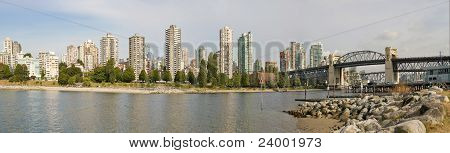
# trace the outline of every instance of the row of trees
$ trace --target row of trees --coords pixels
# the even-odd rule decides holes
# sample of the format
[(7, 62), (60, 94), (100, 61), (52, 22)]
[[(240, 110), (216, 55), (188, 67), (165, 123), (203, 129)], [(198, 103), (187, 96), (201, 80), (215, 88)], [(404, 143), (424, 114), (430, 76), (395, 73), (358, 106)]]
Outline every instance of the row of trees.
[(29, 73), (29, 72), (26, 65), (17, 64), (14, 69), (14, 71), (11, 71), (10, 67), (7, 65), (0, 63), (0, 79), (3, 80), (8, 80), (11, 82), (22, 82), (30, 80)]

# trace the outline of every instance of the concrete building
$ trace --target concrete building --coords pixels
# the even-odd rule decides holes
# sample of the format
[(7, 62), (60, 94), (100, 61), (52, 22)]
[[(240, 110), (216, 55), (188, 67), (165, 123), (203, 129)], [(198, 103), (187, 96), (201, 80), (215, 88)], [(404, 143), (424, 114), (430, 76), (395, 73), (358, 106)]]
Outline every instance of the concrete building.
[(145, 60), (146, 62), (145, 47), (145, 39), (144, 37), (137, 34), (134, 34), (133, 36), (129, 38), (129, 66), (134, 69), (135, 79), (136, 80), (138, 80), (140, 72), (143, 70), (145, 70), (145, 64), (146, 66)]
[(205, 60), (206, 63), (207, 59), (207, 53), (205, 47), (201, 46), (200, 46), (196, 52), (196, 67), (199, 68), (201, 63), (201, 60)]
[(318, 42), (319, 43), (315, 43), (311, 45), (310, 50), (310, 63), (309, 67), (317, 67), (321, 65), (322, 55), (323, 51), (323, 47), (322, 43)]
[(257, 59), (258, 60), (255, 60), (253, 67), (254, 72), (262, 72), (263, 71), (262, 66), (262, 65), (261, 61)]
[(22, 52), (22, 48), (20, 43), (16, 41), (13, 41), (11, 38), (7, 37), (6, 36), (4, 43), (4, 52), (8, 55), (1, 55), (4, 56), (2, 60), (8, 60), (6, 61), (8, 62), (4, 61), (4, 64), (9, 65), (12, 70), (15, 68), (15, 64), (17, 64), (17, 61), (16, 61), (18, 54)]
[(232, 34), (233, 30), (229, 27), (225, 26), (224, 28), (220, 29), (220, 49), (218, 59), (218, 64), (219, 73), (224, 73), (230, 78), (232, 78), (233, 70), (233, 43), (232, 38), (233, 40)]
[(189, 67), (189, 63), (188, 52), (188, 48), (182, 48), (181, 57), (181, 69), (183, 70), (188, 67)]
[(168, 29), (165, 30), (165, 66), (166, 68), (170, 73), (173, 79), (177, 71), (181, 71), (182, 70), (181, 47), (181, 29), (176, 27), (175, 25), (170, 25)]
[(23, 56), (26, 54), (20, 53), (19, 53), (17, 57), (17, 64), (23, 65), (27, 65), (26, 66), (29, 72), (29, 77), (32, 78), (34, 77), (35, 79), (39, 80), (41, 79), (40, 70), (39, 59), (35, 59), (29, 56)]
[(116, 67), (119, 62), (118, 60), (119, 48), (119, 44), (118, 39), (114, 36), (111, 34), (109, 33), (105, 35), (107, 36), (102, 37), (102, 38), (100, 42), (99, 64), (102, 65), (106, 65), (106, 64), (108, 60), (114, 60)]
[(252, 36), (251, 32), (246, 32), (248, 33), (244, 33), (239, 37), (238, 42), (238, 63), (239, 69), (241, 73), (245, 73), (249, 74), (253, 73), (253, 61), (252, 57), (253, 53), (252, 44)]
[(2, 64), (9, 65), (9, 54), (5, 52), (0, 52), (0, 63)]
[(57, 80), (59, 72), (58, 65), (59, 67), (59, 59), (54, 52), (45, 52), (41, 51), (40, 53), (39, 51), (39, 56), (38, 56), (40, 68), (42, 70), (45, 72), (45, 79), (50, 80)]
[(68, 47), (67, 45), (67, 50), (65, 56), (65, 61), (67, 65), (75, 64), (77, 62), (79, 55), (78, 57), (79, 52), (77, 47), (73, 45), (69, 45)]
[(96, 46), (93, 41), (89, 40), (85, 42), (80, 46), (80, 52), (83, 54), (82, 61), (84, 63), (84, 67), (85, 71), (90, 71), (99, 66), (98, 52), (98, 48)]
[(289, 70), (289, 50), (283, 50), (281, 51), (280, 52), (280, 71), (283, 72), (288, 72)]
[(277, 63), (272, 61), (266, 61), (265, 64), (265, 72), (274, 73), (278, 72)]
[(289, 71), (291, 71), (301, 69), (305, 69), (306, 67), (306, 52), (304, 48), (302, 43), (296, 42), (290, 42), (289, 53)]

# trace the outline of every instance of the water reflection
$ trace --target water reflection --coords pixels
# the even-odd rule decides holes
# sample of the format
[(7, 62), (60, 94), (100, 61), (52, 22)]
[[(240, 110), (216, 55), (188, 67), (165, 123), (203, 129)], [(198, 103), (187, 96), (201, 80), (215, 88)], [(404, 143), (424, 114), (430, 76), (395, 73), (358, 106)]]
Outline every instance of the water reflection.
[[(299, 92), (277, 93), (235, 93), (213, 94), (161, 94), (151, 95), (81, 92), (35, 91), (20, 91), (6, 90), (0, 92), (0, 132), (296, 132), (296, 119), (280, 111), (296, 107), (295, 98), (302, 98), (304, 94)], [(326, 92), (318, 92), (307, 95), (313, 97), (326, 96)]]

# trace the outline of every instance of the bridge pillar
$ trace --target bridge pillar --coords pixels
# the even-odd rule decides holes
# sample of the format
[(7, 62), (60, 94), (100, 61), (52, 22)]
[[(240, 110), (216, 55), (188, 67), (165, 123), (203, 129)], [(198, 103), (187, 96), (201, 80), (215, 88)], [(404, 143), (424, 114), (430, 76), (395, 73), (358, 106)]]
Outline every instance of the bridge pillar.
[(337, 87), (343, 86), (344, 79), (343, 75), (343, 69), (341, 68), (335, 68), (334, 65), (335, 61), (334, 60), (334, 54), (330, 54), (329, 56), (329, 60), (328, 77), (328, 85), (331, 86), (339, 86)]
[(385, 64), (385, 82), (389, 84), (398, 84), (399, 82), (399, 77), (398, 72), (394, 72), (394, 66), (392, 60), (393, 59), (397, 58), (398, 53), (396, 49), (390, 47), (386, 47), (385, 50), (385, 57), (386, 55)]

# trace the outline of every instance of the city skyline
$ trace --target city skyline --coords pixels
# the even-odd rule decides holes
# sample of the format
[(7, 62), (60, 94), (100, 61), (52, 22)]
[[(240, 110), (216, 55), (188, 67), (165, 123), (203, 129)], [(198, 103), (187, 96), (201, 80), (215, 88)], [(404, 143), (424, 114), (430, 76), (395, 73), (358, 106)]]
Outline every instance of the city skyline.
[[(117, 7), (120, 2), (105, 5), (97, 10), (72, 9), (76, 6), (85, 6), (94, 5), (87, 0), (70, 7), (73, 2), (44, 1), (40, 4), (32, 6), (26, 3), (16, 2), (18, 5), (43, 11), (56, 16), (106, 30), (116, 35), (122, 44), (126, 44), (128, 37), (134, 33), (140, 33), (149, 38), (147, 41), (158, 46), (158, 56), (162, 56), (164, 52), (164, 28), (171, 24), (175, 24), (184, 31), (182, 42), (193, 46), (187, 46), (190, 58), (194, 57), (194, 50), (203, 42), (212, 42), (219, 48), (219, 39), (216, 31), (225, 25), (230, 26), (234, 31), (233, 41), (237, 41), (239, 34), (250, 30), (254, 35), (254, 44), (265, 44), (269, 42), (278, 42), (287, 47), (291, 41), (306, 42), (334, 33), (413, 10), (441, 2), (436, 0), (428, 1), (415, 0), (415, 4), (408, 1), (401, 1), (391, 2), (383, 1), (372, 4), (380, 7), (373, 7), (371, 2), (361, 2), (348, 0), (344, 3), (352, 5), (337, 4), (332, 6), (339, 10), (357, 6), (354, 11), (344, 11), (328, 20), (326, 16), (312, 13), (304, 13), (311, 7), (325, 14), (328, 7), (321, 2), (301, 1), (303, 2), (290, 1), (278, 2), (279, 6), (300, 6), (297, 10), (285, 11), (279, 8), (275, 8), (280, 13), (271, 15), (262, 11), (246, 14), (245, 20), (240, 18), (236, 21), (230, 20), (242, 11), (234, 12), (236, 8), (252, 5), (270, 9), (270, 3), (240, 2), (228, 2), (222, 1), (218, 4), (209, 2), (179, 2), (190, 6), (194, 4), (200, 7), (214, 6), (215, 10), (213, 15), (198, 16), (199, 12), (189, 9), (181, 9), (176, 13), (165, 14), (161, 9), (174, 3), (173, 1), (157, 3), (162, 15), (149, 15), (148, 18), (165, 19), (155, 24), (142, 21), (137, 24), (129, 25), (136, 22), (124, 22), (132, 19), (122, 21), (123, 26), (110, 17), (118, 14), (110, 9), (115, 8), (119, 12), (126, 8)], [(324, 52), (328, 52), (338, 50), (342, 53), (358, 50), (372, 50), (381, 52), (385, 46), (392, 46), (398, 48), (400, 57), (407, 56), (424, 56), (429, 54), (438, 55), (440, 51), (448, 51), (448, 7), (442, 5), (410, 15), (344, 34), (321, 41), (324, 45)], [(30, 52), (36, 55), (40, 50), (52, 51), (61, 56), (69, 44), (79, 44), (87, 40), (92, 40), (98, 45), (104, 33), (84, 27), (75, 25), (46, 16), (6, 5), (0, 3), (0, 11), (10, 16), (0, 15), (11, 22), (0, 25), (0, 29), (9, 29), (0, 34), (0, 38), (10, 37), (20, 42), (24, 52)], [(255, 59), (279, 61), (279, 49), (266, 50), (255, 48)], [(119, 58), (126, 58), (128, 53), (128, 45), (119, 45)], [(143, 4), (135, 7), (147, 7), (152, 8), (152, 2), (131, 1), (127, 6), (135, 4)], [(288, 25), (277, 24), (294, 16), (299, 17), (299, 22), (292, 22)], [(220, 21), (201, 25), (191, 25), (190, 23), (199, 19), (209, 21)], [(234, 46), (233, 60), (237, 60), (237, 50)], [(25, 23), (32, 22), (35, 26), (31, 28)], [(217, 8), (221, 3), (226, 8)], [(364, 9), (373, 9), (370, 11), (357, 11)], [(104, 4), (103, 0), (94, 3)], [(261, 26), (262, 21), (268, 25)], [(146, 18), (147, 16), (135, 17), (137, 18)], [(192, 15), (197, 16), (197, 18), (188, 17)], [(177, 18), (183, 20), (177, 22)], [(356, 22), (353, 18), (359, 18)], [(382, 5), (384, 9), (379, 9)], [(302, 10), (303, 6), (307, 10)], [(118, 17), (123, 19), (123, 15)], [(23, 20), (33, 18), (28, 21)], [(423, 52), (424, 48), (428, 52)], [(430, 39), (432, 35), (434, 39)]]

